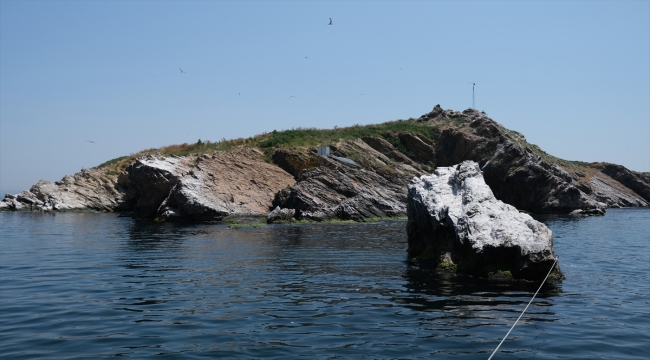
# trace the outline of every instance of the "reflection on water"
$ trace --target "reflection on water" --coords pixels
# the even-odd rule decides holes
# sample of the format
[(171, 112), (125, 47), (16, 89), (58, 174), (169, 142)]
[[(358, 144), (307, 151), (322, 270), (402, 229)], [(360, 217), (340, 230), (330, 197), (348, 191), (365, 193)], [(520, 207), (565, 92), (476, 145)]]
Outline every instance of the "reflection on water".
[[(223, 225), (158, 223), (98, 214), (27, 214), (1, 213), (0, 218), (0, 284), (2, 315), (0, 326), (0, 350), (6, 358), (55, 358), (112, 356), (191, 355), (195, 357), (280, 358), (304, 356), (323, 358), (429, 358), (433, 355), (471, 359), (488, 357), (537, 289), (537, 284), (486, 283), (472, 278), (452, 278), (409, 269), (406, 260), (405, 222), (350, 225), (269, 226), (262, 228), (230, 229)], [(646, 230), (650, 212), (612, 211), (602, 218), (544, 218), (554, 232), (556, 249), (568, 278), (560, 287), (545, 286), (502, 348), (499, 358), (641, 358), (648, 349), (648, 260)], [(625, 247), (611, 243), (613, 236), (627, 243)], [(610, 229), (627, 230), (624, 237)], [(630, 262), (611, 260), (620, 256)]]

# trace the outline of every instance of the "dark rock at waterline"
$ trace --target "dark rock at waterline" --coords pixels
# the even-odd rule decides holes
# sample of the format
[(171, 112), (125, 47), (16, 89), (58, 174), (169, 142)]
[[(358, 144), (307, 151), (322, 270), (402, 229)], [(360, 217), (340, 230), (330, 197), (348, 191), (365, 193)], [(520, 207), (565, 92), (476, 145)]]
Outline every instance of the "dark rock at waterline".
[(295, 209), (284, 209), (277, 207), (267, 215), (267, 223), (271, 224), (272, 223), (283, 223), (295, 221), (294, 217), (295, 213)]
[[(459, 273), (489, 277), (510, 274), (516, 279), (537, 280), (544, 279), (557, 259), (553, 252), (552, 232), (543, 224), (533, 219), (530, 215), (520, 212), (514, 207), (496, 199), (484, 180), (478, 164), (469, 160), (451, 167), (438, 167), (432, 175), (424, 175), (411, 181), (408, 186), (407, 212), (408, 216), (407, 230), (410, 256), (417, 262), (421, 260), (432, 260), (434, 267), (452, 269)], [(562, 278), (562, 274), (557, 263), (553, 269), (553, 278)]]
[(587, 210), (577, 209), (570, 213), (570, 215), (578, 215), (597, 216), (601, 216), (605, 215), (605, 214), (604, 210), (600, 209), (591, 209)]

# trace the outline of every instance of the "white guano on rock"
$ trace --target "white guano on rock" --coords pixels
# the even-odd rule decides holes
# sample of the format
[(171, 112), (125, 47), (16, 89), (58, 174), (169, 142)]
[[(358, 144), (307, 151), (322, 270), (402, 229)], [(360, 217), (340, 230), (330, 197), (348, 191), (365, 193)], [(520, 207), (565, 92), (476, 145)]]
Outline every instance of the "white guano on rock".
[[(514, 277), (534, 280), (547, 274), (555, 259), (553, 251), (552, 232), (543, 224), (533, 219), (530, 215), (520, 212), (514, 207), (496, 199), (490, 188), (485, 182), (478, 164), (472, 161), (466, 161), (451, 167), (438, 167), (432, 175), (426, 175), (412, 179), (408, 186), (408, 203), (407, 201), (409, 256), (417, 259), (427, 259), (435, 266), (455, 269), (459, 272), (488, 277), (497, 274), (510, 274)], [(556, 277), (562, 277), (558, 267)]]

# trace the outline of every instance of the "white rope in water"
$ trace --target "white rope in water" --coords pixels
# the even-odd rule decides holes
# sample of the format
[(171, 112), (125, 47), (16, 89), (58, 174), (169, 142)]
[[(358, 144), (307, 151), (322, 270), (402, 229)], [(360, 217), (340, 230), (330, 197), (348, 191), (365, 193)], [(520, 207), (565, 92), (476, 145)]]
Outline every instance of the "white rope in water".
[(519, 316), (508, 332), (487, 360), (491, 360), (494, 355), (499, 349), (510, 333), (514, 328), (536, 296), (541, 289), (543, 285), (547, 279), (553, 269), (559, 258), (559, 256), (556, 256), (556, 258), (547, 275), (540, 285), (540, 286), (529, 302), (525, 308)]

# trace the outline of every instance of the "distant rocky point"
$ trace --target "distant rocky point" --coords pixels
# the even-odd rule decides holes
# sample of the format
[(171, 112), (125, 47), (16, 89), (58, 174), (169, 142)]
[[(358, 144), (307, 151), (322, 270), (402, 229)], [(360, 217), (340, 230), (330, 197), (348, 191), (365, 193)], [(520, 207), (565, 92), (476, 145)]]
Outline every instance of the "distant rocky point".
[[(416, 119), (402, 120), (373, 125), (331, 129), (297, 129), (267, 133), (246, 139), (223, 140), (217, 143), (199, 142), (148, 150), (132, 156), (113, 159), (93, 169), (87, 169), (54, 183), (42, 180), (27, 190), (15, 195), (7, 194), (0, 203), (0, 211), (90, 211), (119, 212), (133, 217), (174, 221), (220, 221), (227, 217), (252, 216), (266, 217), (275, 208), (282, 217), (291, 212), (291, 219), (317, 221), (336, 219), (362, 221), (373, 218), (402, 217), (407, 213), (407, 185), (412, 178), (430, 174), (437, 168), (451, 166), (470, 159), (477, 163), (487, 184), (496, 198), (522, 211), (534, 213), (583, 214), (603, 214), (607, 207), (648, 207), (650, 202), (650, 174), (631, 171), (620, 165), (567, 161), (549, 155), (535, 145), (528, 143), (523, 135), (505, 128), (481, 112), (471, 109), (460, 112), (442, 109), (438, 104), (432, 111)], [(315, 148), (326, 138), (332, 156), (319, 156)]]

